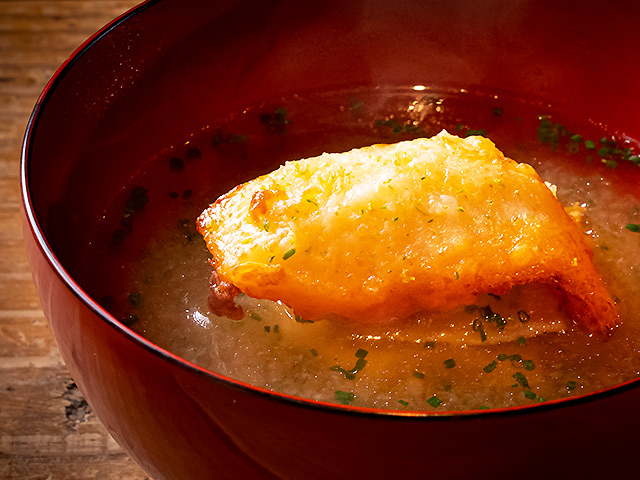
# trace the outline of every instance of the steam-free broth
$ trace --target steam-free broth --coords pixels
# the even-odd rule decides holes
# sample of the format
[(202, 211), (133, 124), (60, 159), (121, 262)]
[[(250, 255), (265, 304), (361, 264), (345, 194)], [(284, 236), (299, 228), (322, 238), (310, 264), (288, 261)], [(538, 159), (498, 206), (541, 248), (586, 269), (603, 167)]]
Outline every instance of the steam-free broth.
[[(614, 138), (594, 122), (575, 119), (544, 104), (504, 94), (414, 88), (368, 88), (305, 94), (253, 106), (206, 125), (185, 142), (152, 154), (147, 168), (108, 206), (91, 246), (106, 277), (86, 279), (87, 287), (115, 316), (158, 345), (213, 372), (266, 389), (320, 401), (386, 409), (445, 411), (509, 407), (555, 400), (591, 392), (636, 378), (640, 373), (640, 231), (640, 169), (635, 142)], [(482, 295), (471, 305), (463, 305), (442, 314), (425, 313), (372, 325), (341, 321), (306, 322), (284, 304), (241, 296), (235, 300), (245, 309), (245, 318), (238, 321), (212, 315), (207, 304), (210, 274), (209, 253), (195, 229), (195, 219), (204, 208), (232, 187), (274, 168), (285, 161), (369, 145), (434, 135), (443, 129), (460, 136), (478, 134), (487, 136), (510, 158), (531, 164), (544, 180), (557, 185), (560, 202), (584, 214), (580, 224), (594, 251), (594, 261), (621, 314), (621, 324), (609, 339), (587, 333), (571, 323), (560, 310), (559, 294), (546, 285), (520, 285), (504, 296)]]

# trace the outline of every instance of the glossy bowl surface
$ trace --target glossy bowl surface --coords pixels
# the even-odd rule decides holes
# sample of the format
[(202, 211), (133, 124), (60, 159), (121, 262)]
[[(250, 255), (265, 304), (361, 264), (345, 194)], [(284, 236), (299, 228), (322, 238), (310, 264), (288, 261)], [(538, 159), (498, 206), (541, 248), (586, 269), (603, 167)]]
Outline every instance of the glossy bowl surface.
[(296, 2), (167, 0), (146, 2), (90, 38), (56, 73), (36, 104), (25, 138), (22, 163), (24, 233), (37, 289), (65, 362), (84, 395), (113, 437), (154, 477), (170, 479), (239, 478), (325, 479), (330, 478), (504, 478), (555, 478), (621, 474), (634, 464), (638, 448), (640, 389), (637, 381), (586, 397), (523, 408), (461, 414), (394, 413), (320, 404), (260, 390), (207, 372), (154, 345), (118, 322), (84, 291), (70, 273), (78, 262), (90, 261), (75, 256), (86, 236), (85, 228), (102, 211), (104, 200), (124, 187), (146, 157), (168, 141), (181, 141), (213, 117), (259, 101), (301, 91), (355, 86), (433, 84), (524, 92), (575, 113), (576, 118), (596, 119), (610, 130), (640, 139), (640, 116), (638, 7), (627, 3), (616, 9), (607, 4), (542, 1), (332, 1)]

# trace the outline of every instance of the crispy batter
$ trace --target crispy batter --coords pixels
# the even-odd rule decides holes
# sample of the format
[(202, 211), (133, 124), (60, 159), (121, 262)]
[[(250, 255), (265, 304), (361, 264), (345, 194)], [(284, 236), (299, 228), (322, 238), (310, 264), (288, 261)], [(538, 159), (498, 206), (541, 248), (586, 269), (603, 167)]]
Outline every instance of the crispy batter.
[[(490, 140), (482, 137), (459, 138), (444, 132), (432, 138), (389, 145), (378, 145), (286, 163), (280, 169), (239, 186), (218, 199), (198, 218), (198, 228), (213, 256), (212, 263), (219, 280), (253, 297), (282, 301), (308, 320), (343, 317), (358, 321), (381, 321), (426, 310), (443, 310), (472, 302), (479, 293), (503, 294), (515, 285), (538, 281), (556, 286), (564, 295), (567, 316), (588, 330), (606, 334), (616, 325), (618, 317), (615, 306), (594, 267), (591, 252), (580, 229), (531, 166), (505, 158)], [(229, 301), (228, 289), (223, 296)]]

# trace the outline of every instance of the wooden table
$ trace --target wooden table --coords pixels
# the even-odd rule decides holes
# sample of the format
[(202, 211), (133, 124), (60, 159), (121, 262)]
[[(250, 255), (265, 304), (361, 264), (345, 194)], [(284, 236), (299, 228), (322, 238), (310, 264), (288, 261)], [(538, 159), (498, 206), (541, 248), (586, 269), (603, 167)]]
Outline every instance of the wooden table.
[(87, 405), (69, 375), (60, 357), (39, 304), (31, 276), (22, 239), (20, 215), (19, 160), (21, 141), (28, 118), (39, 93), (60, 64), (89, 36), (110, 20), (139, 2), (132, 0), (0, 0), (0, 479), (42, 480), (107, 479), (145, 479), (149, 477), (118, 446), (105, 430)]

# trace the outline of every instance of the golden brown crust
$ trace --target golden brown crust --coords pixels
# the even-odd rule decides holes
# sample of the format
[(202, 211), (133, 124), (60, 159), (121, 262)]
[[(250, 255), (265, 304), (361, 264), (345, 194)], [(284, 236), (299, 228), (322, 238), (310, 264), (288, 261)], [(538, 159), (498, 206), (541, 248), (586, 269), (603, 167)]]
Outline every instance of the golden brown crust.
[[(308, 320), (339, 317), (367, 323), (404, 317), (423, 310), (445, 310), (460, 305), (473, 303), (478, 293), (504, 293), (514, 286), (533, 282), (555, 285), (566, 295), (565, 309), (572, 320), (590, 331), (607, 334), (618, 322), (616, 308), (593, 265), (592, 254), (581, 230), (531, 166), (507, 159), (489, 140), (478, 136), (461, 139), (444, 132), (434, 138), (389, 145), (376, 145), (340, 154), (327, 154), (286, 164), (278, 170), (234, 188), (205, 210), (198, 220), (198, 228), (213, 256), (218, 281), (254, 297), (282, 301)], [(225, 285), (216, 294), (221, 303), (233, 291)]]

